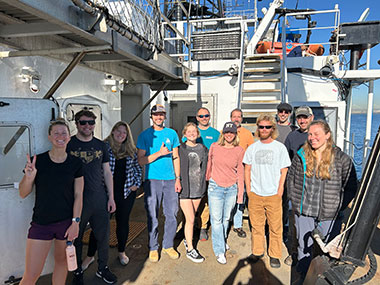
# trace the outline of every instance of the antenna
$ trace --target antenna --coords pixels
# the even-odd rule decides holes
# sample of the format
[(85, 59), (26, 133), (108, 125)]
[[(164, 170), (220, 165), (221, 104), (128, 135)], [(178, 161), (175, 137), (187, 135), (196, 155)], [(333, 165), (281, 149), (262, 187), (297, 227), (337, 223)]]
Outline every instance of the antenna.
[(369, 10), (371, 9), (368, 8), (367, 7), (361, 15), (358, 21), (358, 22), (362, 22), (366, 20), (369, 14)]

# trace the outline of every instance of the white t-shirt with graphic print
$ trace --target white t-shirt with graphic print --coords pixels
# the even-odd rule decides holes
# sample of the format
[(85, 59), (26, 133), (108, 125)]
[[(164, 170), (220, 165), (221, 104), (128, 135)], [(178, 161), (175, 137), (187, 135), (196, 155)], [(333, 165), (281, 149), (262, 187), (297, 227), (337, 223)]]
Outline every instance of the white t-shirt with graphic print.
[(289, 167), (291, 163), (286, 147), (281, 143), (275, 140), (270, 143), (263, 143), (259, 141), (250, 145), (246, 151), (242, 162), (251, 166), (251, 191), (260, 196), (271, 196), (277, 194), (281, 173), (281, 169), (284, 168)]

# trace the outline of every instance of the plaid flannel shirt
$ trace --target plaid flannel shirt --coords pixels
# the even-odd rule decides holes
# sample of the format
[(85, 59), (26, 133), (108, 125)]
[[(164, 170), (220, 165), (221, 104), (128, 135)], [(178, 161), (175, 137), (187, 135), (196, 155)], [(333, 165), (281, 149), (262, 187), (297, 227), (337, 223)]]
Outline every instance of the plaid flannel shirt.
[[(130, 188), (131, 186), (135, 186), (140, 187), (142, 182), (141, 180), (142, 174), (142, 168), (138, 163), (137, 156), (136, 152), (133, 158), (129, 156), (126, 157), (126, 178), (124, 186), (124, 199), (126, 199), (131, 192)], [(109, 163), (112, 174), (114, 174), (115, 165), (115, 161), (116, 159), (109, 144), (107, 142), (106, 144), (107, 146), (110, 159)]]

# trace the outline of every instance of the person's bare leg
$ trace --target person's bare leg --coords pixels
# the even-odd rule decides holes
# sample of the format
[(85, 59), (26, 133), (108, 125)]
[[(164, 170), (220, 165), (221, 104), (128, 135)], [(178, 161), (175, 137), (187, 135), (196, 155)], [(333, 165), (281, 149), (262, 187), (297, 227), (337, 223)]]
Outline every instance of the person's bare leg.
[(42, 271), (48, 254), (52, 244), (52, 240), (43, 240), (27, 239), (26, 248), (25, 267), (25, 271), (21, 281), (19, 285), (34, 285), (38, 279)]
[(66, 251), (65, 253), (66, 245), (66, 241), (64, 240), (55, 240), (54, 258), (55, 260), (54, 269), (52, 277), (52, 284), (55, 285), (64, 285), (66, 280), (67, 274), (68, 269), (67, 268)]
[(193, 242), (192, 244), (193, 236), (193, 232), (195, 216), (196, 210), (199, 206), (201, 199), (192, 200), (190, 199), (180, 199), (180, 205), (185, 217), (185, 228), (184, 226), (185, 237), (188, 247), (188, 251), (192, 250), (193, 248)]

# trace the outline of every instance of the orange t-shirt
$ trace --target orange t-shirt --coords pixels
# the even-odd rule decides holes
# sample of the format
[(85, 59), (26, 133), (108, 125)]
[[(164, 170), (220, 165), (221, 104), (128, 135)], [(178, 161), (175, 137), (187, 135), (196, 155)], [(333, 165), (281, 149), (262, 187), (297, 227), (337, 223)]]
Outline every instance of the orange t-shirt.
[(243, 127), (239, 127), (238, 130), (239, 144), (244, 150), (245, 151), (250, 145), (254, 143), (254, 138), (251, 132), (247, 129)]

